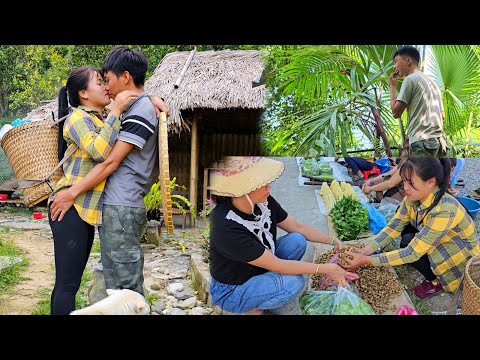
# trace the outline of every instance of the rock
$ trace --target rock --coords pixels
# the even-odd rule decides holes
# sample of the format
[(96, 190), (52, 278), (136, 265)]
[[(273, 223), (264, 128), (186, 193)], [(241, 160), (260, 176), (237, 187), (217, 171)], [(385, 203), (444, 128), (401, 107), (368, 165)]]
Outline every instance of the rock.
[(22, 258), (20, 257), (4, 256), (0, 256), (0, 271), (11, 266), (16, 264), (22, 261)]
[(170, 314), (168, 315), (187, 315), (187, 312), (181, 309), (176, 308), (172, 308)]
[(176, 306), (182, 309), (186, 309), (193, 308), (196, 304), (197, 300), (196, 297), (193, 296), (185, 300), (181, 301)]
[(169, 274), (170, 279), (173, 279), (182, 278), (186, 277), (187, 273), (187, 271), (176, 271)]
[(184, 289), (184, 285), (182, 283), (178, 282), (174, 283), (172, 283), (167, 286), (167, 292), (170, 294), (174, 294), (183, 290)]
[(162, 300), (156, 300), (158, 301), (154, 301), (153, 304), (154, 311), (156, 311), (158, 313), (162, 313), (163, 311), (166, 307), (165, 302)]
[(93, 304), (109, 296), (106, 291), (104, 276), (103, 273), (103, 267), (100, 261), (94, 264), (93, 269), (93, 283), (88, 289), (88, 296), (90, 304)]
[(178, 301), (175, 297), (171, 295), (167, 295), (165, 298), (166, 301), (170, 303), (172, 307), (175, 307), (177, 305)]
[(179, 300), (185, 300), (193, 296), (193, 294), (191, 292), (187, 291), (181, 291), (183, 292), (178, 292), (175, 294), (173, 295)]
[(158, 284), (154, 283), (149, 287), (153, 290), (160, 290), (161, 288)]
[(173, 249), (170, 249), (163, 251), (163, 254), (166, 256), (178, 255), (178, 253), (179, 251)]
[(194, 307), (191, 312), (191, 315), (209, 315), (211, 312), (201, 307)]
[(153, 244), (141, 244), (142, 249), (146, 250), (147, 249), (155, 249), (157, 246)]
[(170, 276), (168, 275), (160, 274), (156, 273), (152, 273), (151, 276), (152, 278), (162, 280), (169, 280), (170, 278)]

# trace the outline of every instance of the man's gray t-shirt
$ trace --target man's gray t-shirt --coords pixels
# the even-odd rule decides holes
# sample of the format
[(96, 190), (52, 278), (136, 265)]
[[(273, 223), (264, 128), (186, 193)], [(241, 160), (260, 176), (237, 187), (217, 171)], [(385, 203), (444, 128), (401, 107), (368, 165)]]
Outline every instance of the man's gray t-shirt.
[(425, 140), (431, 138), (440, 138), (443, 134), (443, 116), (442, 118), (443, 107), (440, 89), (436, 83), (420, 71), (416, 71), (408, 76), (404, 79), (399, 93), (396, 100), (404, 102), (407, 106), (408, 123), (407, 128), (407, 135), (410, 144), (421, 140)]
[(150, 100), (145, 92), (140, 94), (138, 99), (131, 104), (121, 116), (121, 128), (118, 140), (133, 144), (134, 148), (130, 152), (122, 161), (116, 171), (108, 177), (105, 187), (104, 194), (104, 204), (113, 205), (119, 205), (135, 207), (144, 207), (144, 197), (148, 192), (154, 181), (154, 169), (158, 162), (158, 121), (155, 110)]

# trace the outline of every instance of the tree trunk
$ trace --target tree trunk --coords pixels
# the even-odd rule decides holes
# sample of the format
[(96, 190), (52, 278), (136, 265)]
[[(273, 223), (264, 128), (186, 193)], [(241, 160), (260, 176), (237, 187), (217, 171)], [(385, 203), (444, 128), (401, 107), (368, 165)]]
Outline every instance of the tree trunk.
[(469, 139), (470, 141), (469, 137), (472, 123), (474, 113), (471, 110), (469, 117), (467, 129), (466, 136), (465, 154), (465, 158), (466, 158), (468, 157), (468, 153)]
[(379, 111), (376, 108), (370, 107), (373, 115), (375, 119), (377, 130), (385, 146), (387, 155), (389, 157), (393, 156), (392, 155), (391, 148), (384, 129), (383, 123), (381, 119)]
[(8, 100), (6, 96), (5, 92), (4, 92), (0, 90), (0, 117), (6, 117), (8, 114)]

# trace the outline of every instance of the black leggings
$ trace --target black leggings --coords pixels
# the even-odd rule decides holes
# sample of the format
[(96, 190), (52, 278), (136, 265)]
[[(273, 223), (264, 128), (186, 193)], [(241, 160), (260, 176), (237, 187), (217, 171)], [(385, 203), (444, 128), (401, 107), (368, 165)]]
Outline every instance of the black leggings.
[(56, 273), (55, 284), (51, 297), (51, 315), (66, 315), (75, 310), (75, 296), (80, 286), (82, 275), (89, 257), (94, 238), (94, 226), (90, 225), (80, 218), (76, 209), (73, 205), (67, 212), (61, 221), (52, 221), (49, 210), (49, 220), (53, 235), (54, 242), (55, 268)]
[[(413, 267), (417, 270), (424, 276), (426, 280), (431, 281), (435, 280), (437, 277), (432, 271), (430, 266), (430, 262), (426, 254), (421, 257), (415, 262), (407, 264)], [(407, 247), (411, 240), (415, 237), (415, 233), (413, 233), (416, 229), (409, 223), (402, 232), (402, 236), (400, 244), (400, 248), (404, 248)]]

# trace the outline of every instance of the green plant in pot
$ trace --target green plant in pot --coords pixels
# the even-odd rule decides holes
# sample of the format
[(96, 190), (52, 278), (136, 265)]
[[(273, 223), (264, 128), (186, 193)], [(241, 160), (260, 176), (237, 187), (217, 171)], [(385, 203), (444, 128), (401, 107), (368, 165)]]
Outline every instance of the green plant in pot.
[[(162, 207), (162, 194), (160, 182), (156, 182), (158, 183), (153, 184), (148, 194), (144, 198), (144, 202), (147, 212), (147, 220), (153, 220), (162, 221), (163, 216), (161, 211)], [(196, 217), (196, 212), (195, 208), (187, 198), (181, 195), (172, 193), (177, 188), (188, 190), (185, 186), (176, 184), (176, 178), (174, 177), (170, 182), (171, 200), (172, 198), (172, 206), (181, 210), (184, 215), (186, 212), (186, 208)]]

